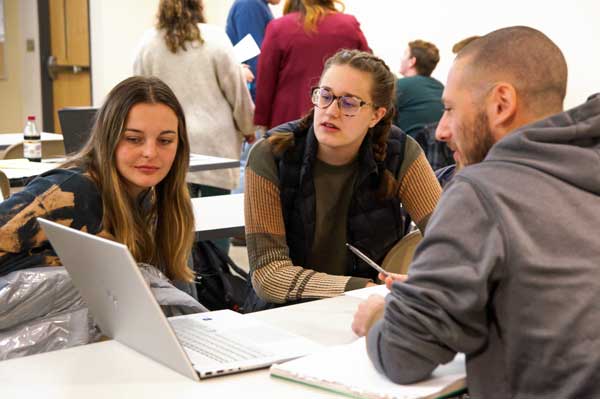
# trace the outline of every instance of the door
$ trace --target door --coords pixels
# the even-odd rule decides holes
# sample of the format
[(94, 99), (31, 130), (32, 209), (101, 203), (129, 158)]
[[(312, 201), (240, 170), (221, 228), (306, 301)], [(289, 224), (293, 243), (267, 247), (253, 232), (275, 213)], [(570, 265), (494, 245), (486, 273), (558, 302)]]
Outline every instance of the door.
[(46, 58), (42, 73), (47, 75), (46, 79), (50, 80), (50, 93), (46, 93), (46, 101), (51, 100), (53, 106), (44, 108), (51, 109), (52, 115), (53, 131), (61, 132), (57, 110), (67, 106), (91, 106), (91, 82), (89, 28), (89, 7), (88, 0), (48, 0), (49, 29), (50, 33), (49, 54)]

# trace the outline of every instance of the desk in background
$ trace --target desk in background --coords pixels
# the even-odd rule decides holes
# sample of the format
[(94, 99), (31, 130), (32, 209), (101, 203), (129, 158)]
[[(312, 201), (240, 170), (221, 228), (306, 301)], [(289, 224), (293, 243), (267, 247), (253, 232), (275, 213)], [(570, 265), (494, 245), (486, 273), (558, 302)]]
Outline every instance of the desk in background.
[[(0, 362), (0, 397), (7, 398), (11, 397), (23, 399), (56, 398), (150, 398), (210, 398), (217, 397), (230, 398), (242, 395), (246, 398), (343, 398), (343, 396), (307, 386), (270, 377), (267, 369), (259, 370), (209, 379), (197, 383), (115, 341), (108, 341), (69, 349)], [(249, 314), (244, 316), (259, 319), (326, 345), (332, 345), (348, 343), (356, 339), (350, 328), (353, 314), (361, 300), (350, 296), (332, 298)]]
[[(11, 187), (21, 187), (27, 184), (32, 178), (37, 176), (56, 167), (66, 159), (62, 158), (50, 159), (43, 159), (42, 162), (30, 162), (25, 159), (20, 159), (0, 160), (0, 169), (6, 174), (10, 181)], [(239, 167), (240, 163), (239, 160), (196, 154), (191, 154), (190, 157), (189, 171), (192, 172)]]
[[(10, 145), (18, 143), (23, 141), (23, 133), (0, 133), (0, 151), (2, 151), (9, 147)], [(41, 141), (62, 141), (63, 139), (62, 134), (42, 132), (41, 135)]]
[(244, 203), (244, 194), (232, 194), (217, 196), (192, 198), (192, 203), (195, 221), (196, 240), (212, 240), (222, 238), (227, 238), (237, 236), (243, 236), (245, 232)]

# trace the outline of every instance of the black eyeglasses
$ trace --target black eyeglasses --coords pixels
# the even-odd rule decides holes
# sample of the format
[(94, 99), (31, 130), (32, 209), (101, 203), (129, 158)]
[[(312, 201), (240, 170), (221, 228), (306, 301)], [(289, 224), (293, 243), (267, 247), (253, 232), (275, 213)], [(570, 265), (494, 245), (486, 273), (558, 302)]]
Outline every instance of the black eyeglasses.
[(313, 105), (321, 109), (325, 109), (331, 105), (336, 99), (339, 108), (345, 116), (355, 116), (364, 105), (372, 105), (372, 103), (368, 103), (357, 97), (353, 96), (335, 96), (330, 89), (321, 87), (315, 87), (311, 89), (312, 94), (311, 99)]

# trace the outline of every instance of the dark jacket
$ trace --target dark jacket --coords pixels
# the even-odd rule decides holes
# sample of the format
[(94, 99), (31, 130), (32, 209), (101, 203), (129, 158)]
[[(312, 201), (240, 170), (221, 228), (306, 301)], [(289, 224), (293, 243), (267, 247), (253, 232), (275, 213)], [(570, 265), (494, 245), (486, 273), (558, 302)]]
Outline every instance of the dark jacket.
[(24, 190), (14, 194), (0, 204), (0, 276), (17, 270), (48, 265), (60, 265), (58, 258), (36, 219), (41, 217), (93, 234), (100, 234), (102, 229), (103, 209), (101, 196), (95, 183), (78, 169), (55, 169), (41, 175), (26, 186)]
[[(371, 138), (368, 134), (360, 147), (358, 173), (349, 210), (347, 234), (348, 242), (360, 249), (376, 262), (381, 262), (389, 250), (404, 234), (404, 221), (401, 202), (397, 196), (390, 199), (381, 200), (376, 197), (381, 175), (386, 168), (396, 177), (402, 164), (406, 137), (398, 128), (393, 127), (388, 140), (386, 159), (382, 162), (376, 162), (373, 156)], [(291, 258), (296, 265), (306, 264), (306, 256), (313, 246), (315, 223), (315, 190), (312, 173), (312, 168), (317, 155), (318, 144), (312, 126), (307, 130), (300, 129), (297, 122), (291, 122), (273, 129), (273, 131), (291, 131), (294, 135), (294, 144), (277, 159), (281, 185), (280, 189), (283, 214), (286, 228), (286, 236)], [(345, 274), (360, 277), (376, 279), (377, 272), (357, 257), (351, 257)]]

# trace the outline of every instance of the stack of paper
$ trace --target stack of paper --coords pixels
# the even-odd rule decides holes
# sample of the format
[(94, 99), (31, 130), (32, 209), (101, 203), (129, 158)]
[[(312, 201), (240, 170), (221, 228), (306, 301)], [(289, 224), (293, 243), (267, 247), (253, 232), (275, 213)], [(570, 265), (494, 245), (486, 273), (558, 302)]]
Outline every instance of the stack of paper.
[(402, 385), (396, 384), (377, 372), (367, 355), (364, 337), (351, 344), (336, 346), (308, 356), (281, 364), (273, 365), (270, 370), (272, 376), (298, 382), (340, 393), (357, 398), (379, 398), (383, 399), (402, 398), (436, 398), (463, 391), (466, 385), (466, 377), (464, 355), (459, 355), (451, 362), (436, 369), (430, 379), (419, 383), (408, 385)]

